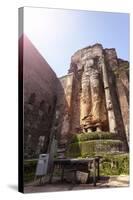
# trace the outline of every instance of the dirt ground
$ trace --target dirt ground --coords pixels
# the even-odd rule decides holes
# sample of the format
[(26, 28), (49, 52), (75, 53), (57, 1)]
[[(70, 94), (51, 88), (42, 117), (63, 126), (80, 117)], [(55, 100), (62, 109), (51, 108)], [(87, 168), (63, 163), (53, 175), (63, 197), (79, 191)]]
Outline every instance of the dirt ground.
[(52, 184), (48, 184), (47, 181), (41, 184), (41, 185), (36, 181), (25, 185), (24, 190), (25, 193), (43, 192), (51, 192), (64, 191), (79, 190), (96, 189), (103, 188), (120, 187), (128, 187), (129, 185), (129, 176), (122, 175), (120, 176), (102, 177), (101, 178), (97, 183), (97, 184), (94, 188), (93, 183), (85, 184), (75, 184), (64, 182), (62, 183), (58, 180), (53, 181), (53, 183)]

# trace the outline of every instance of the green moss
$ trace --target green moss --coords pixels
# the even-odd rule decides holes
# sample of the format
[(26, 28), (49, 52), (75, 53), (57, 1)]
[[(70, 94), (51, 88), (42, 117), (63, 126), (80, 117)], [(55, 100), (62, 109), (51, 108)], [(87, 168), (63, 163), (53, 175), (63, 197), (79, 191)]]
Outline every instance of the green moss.
[(77, 142), (69, 144), (66, 154), (67, 157), (77, 157), (82, 156), (84, 157), (89, 156), (93, 156), (101, 153), (108, 152), (117, 151), (115, 152), (122, 150), (123, 142), (119, 140), (88, 140), (90, 141), (78, 142)]
[(83, 141), (94, 140), (109, 139), (117, 139), (118, 137), (119, 136), (113, 133), (107, 132), (93, 132), (91, 133), (86, 133), (76, 134), (72, 137), (71, 142), (72, 143)]
[(130, 155), (121, 153), (119, 152), (123, 152), (123, 142), (120, 140), (118, 135), (112, 133), (106, 132), (96, 132), (92, 133), (87, 133), (75, 134), (72, 138), (67, 150), (66, 156), (71, 158), (73, 157), (82, 158), (98, 156), (102, 156), (101, 162), (100, 165), (100, 174), (103, 176), (118, 175), (125, 174), (129, 174), (129, 156)]

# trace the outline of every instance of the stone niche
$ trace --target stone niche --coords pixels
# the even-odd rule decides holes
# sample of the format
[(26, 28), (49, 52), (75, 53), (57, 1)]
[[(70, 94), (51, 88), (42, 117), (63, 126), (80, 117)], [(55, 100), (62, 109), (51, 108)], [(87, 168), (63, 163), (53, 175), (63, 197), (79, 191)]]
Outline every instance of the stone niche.
[[(103, 53), (103, 49), (101, 45), (97, 44), (92, 47), (87, 47), (78, 51), (73, 55), (71, 59), (71, 63), (69, 72), (70, 72), (74, 73), (75, 77), (74, 82), (76, 82), (75, 85), (74, 83), (75, 87), (73, 90), (73, 97), (72, 100), (75, 101), (75, 100), (80, 102), (79, 103), (75, 102), (73, 104), (77, 103), (79, 108), (76, 109), (79, 110), (78, 114), (79, 120), (76, 119), (78, 123), (75, 123), (73, 117), (72, 118), (73, 124), (75, 124), (76, 128), (83, 131), (85, 132), (104, 131), (108, 130), (108, 121), (106, 105), (104, 88), (104, 84), (102, 78), (102, 68), (99, 63), (99, 58), (102, 57)], [(74, 94), (79, 97), (77, 99), (74, 95)], [(76, 93), (74, 90), (78, 90)], [(72, 111), (72, 112), (74, 116), (74, 112)], [(74, 126), (72, 129), (73, 129), (74, 132)]]

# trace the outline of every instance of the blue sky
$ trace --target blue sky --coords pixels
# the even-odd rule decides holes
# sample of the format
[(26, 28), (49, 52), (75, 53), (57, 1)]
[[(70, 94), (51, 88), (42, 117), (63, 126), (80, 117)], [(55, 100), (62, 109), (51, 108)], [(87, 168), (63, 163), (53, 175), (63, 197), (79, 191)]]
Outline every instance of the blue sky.
[(68, 10), (54, 9), (34, 8), (26, 7), (24, 11), (24, 31), (25, 33), (36, 47), (44, 58), (45, 58), (51, 67), (59, 77), (65, 75), (69, 69), (71, 57), (78, 49), (97, 43), (101, 43), (104, 48), (116, 48), (117, 53), (118, 57), (129, 61), (129, 14), (119, 13), (94, 12), (86, 11)]

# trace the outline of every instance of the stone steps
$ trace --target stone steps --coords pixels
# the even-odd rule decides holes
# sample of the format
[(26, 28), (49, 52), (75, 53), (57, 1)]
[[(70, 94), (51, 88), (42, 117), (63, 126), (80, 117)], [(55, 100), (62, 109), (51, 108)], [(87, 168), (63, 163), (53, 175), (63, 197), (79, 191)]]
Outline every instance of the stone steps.
[(65, 158), (66, 146), (66, 144), (59, 144), (57, 148), (57, 158)]

